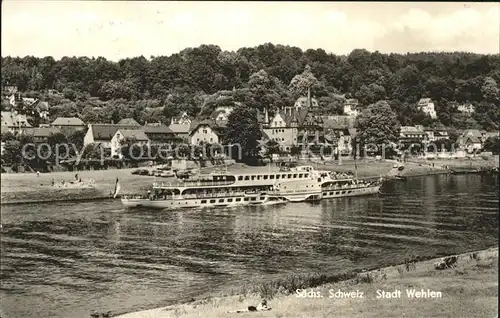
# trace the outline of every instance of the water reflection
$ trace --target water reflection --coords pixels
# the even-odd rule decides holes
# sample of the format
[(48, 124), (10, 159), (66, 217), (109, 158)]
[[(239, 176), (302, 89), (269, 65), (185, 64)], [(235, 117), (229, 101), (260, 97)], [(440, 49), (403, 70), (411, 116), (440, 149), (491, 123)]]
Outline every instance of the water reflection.
[(498, 245), (498, 180), (492, 177), (470, 176), (434, 176), (384, 184), (381, 196), (325, 200), (317, 204), (297, 204), (282, 206), (210, 209), (192, 209), (175, 211), (125, 210), (116, 202), (7, 206), (2, 208), (1, 267), (3, 309), (5, 317), (87, 317), (90, 309), (125, 311), (164, 305), (185, 298), (241, 285), (259, 277), (273, 277), (290, 273), (318, 271), (331, 273), (353, 268), (379, 266), (403, 260), (411, 252), (421, 255), (447, 254)]

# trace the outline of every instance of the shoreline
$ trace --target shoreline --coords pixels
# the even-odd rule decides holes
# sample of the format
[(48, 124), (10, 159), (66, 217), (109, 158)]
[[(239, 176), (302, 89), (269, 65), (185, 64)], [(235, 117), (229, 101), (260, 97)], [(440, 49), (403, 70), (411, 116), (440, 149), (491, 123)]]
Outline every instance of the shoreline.
[[(14, 205), (57, 202), (86, 201), (112, 199), (116, 177), (120, 180), (122, 187), (122, 193), (135, 193), (145, 191), (156, 178), (149, 176), (132, 175), (131, 172), (137, 168), (121, 169), (97, 170), (70, 172), (71, 171), (42, 174), (38, 177), (34, 174), (1, 174), (2, 183), (1, 196), (1, 205)], [(359, 178), (367, 178), (384, 176), (390, 179), (400, 178), (407, 179), (411, 177), (436, 175), (453, 173), (450, 169), (446, 169), (440, 164), (432, 167), (433, 162), (424, 162), (412, 161), (404, 163), (391, 160), (362, 159), (355, 164), (354, 160), (345, 159), (340, 162), (323, 162), (301, 161), (300, 164), (312, 165), (317, 169), (321, 169), (342, 172), (353, 172), (357, 166), (357, 174)], [(48, 187), (52, 180), (61, 178), (72, 181), (75, 172), (87, 179), (94, 179), (96, 184), (95, 188), (79, 188), (65, 189)], [(268, 171), (268, 166), (257, 167), (235, 164), (228, 167), (228, 172), (243, 173), (250, 171)], [(495, 162), (476, 160), (471, 162), (467, 161), (467, 166), (472, 166), (472, 162), (476, 168), (479, 164), (483, 167), (495, 167)], [(406, 167), (401, 171), (395, 170), (394, 165)], [(208, 167), (204, 172), (208, 173), (218, 167)], [(453, 167), (459, 166), (460, 161), (455, 160)]]
[[(487, 305), (492, 312), (495, 307), (497, 313), (498, 281), (498, 246), (485, 249), (469, 251), (464, 253), (440, 257), (430, 257), (417, 261), (413, 270), (405, 270), (404, 264), (396, 264), (372, 269), (360, 272), (354, 271), (348, 274), (341, 274), (348, 278), (333, 282), (327, 282), (314, 286), (301, 286), (300, 288), (310, 291), (344, 290), (348, 292), (361, 290), (368, 295), (379, 289), (387, 289), (392, 291), (398, 286), (402, 289), (413, 288), (438, 291), (445, 294), (442, 298), (458, 307), (453, 309), (460, 313), (461, 302), (468, 298), (467, 294), (474, 295), (479, 293), (478, 289), (487, 284), (488, 291), (497, 295), (488, 295), (492, 298)], [(361, 300), (349, 299), (349, 301), (329, 300), (329, 296), (315, 299), (299, 297), (295, 293), (279, 294), (269, 297), (247, 292), (243, 294), (204, 298), (186, 303), (180, 303), (163, 307), (113, 315), (117, 318), (147, 318), (184, 317), (235, 317), (227, 311), (238, 310), (247, 306), (258, 304), (262, 298), (266, 298), (272, 310), (261, 314), (265, 317), (274, 317), (301, 316), (305, 314), (311, 316), (332, 311), (345, 313), (353, 311), (349, 317), (362, 316), (362, 309), (357, 309), (353, 303), (358, 301), (362, 304), (367, 305), (369, 310), (376, 316), (384, 316), (388, 317), (394, 314), (394, 307), (390, 312), (386, 312), (387, 308), (396, 306), (405, 311), (416, 312), (426, 311), (431, 314), (440, 306), (437, 299), (404, 302), (400, 299), (395, 301), (384, 299), (375, 301), (373, 297)], [(452, 256), (457, 256), (457, 267), (440, 270), (435, 269), (434, 264), (443, 259)], [(453, 279), (480, 280), (477, 286), (468, 285), (472, 290), (460, 289), (455, 296), (455, 286), (459, 285)], [(288, 313), (290, 307), (294, 307), (294, 313)], [(432, 306), (429, 308), (416, 308), (419, 306)], [(243, 312), (237, 317), (247, 317)], [(490, 269), (486, 274), (482, 269)], [(436, 290), (435, 286), (440, 286), (440, 290)]]

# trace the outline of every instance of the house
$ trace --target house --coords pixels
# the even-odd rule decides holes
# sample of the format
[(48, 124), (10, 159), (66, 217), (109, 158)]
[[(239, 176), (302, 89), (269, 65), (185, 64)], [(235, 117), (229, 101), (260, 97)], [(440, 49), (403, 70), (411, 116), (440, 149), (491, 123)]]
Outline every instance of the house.
[(58, 118), (54, 120), (51, 124), (52, 127), (56, 127), (60, 129), (63, 133), (67, 135), (79, 130), (84, 130), (86, 126), (82, 120), (76, 117), (58, 117)]
[(462, 138), (462, 147), (469, 153), (480, 150), (483, 148), (483, 144), (480, 139), (475, 136), (471, 135), (469, 135)]
[(359, 111), (358, 106), (359, 103), (357, 99), (346, 99), (344, 103), (344, 109), (343, 111), (345, 115), (351, 116), (355, 117), (359, 115)]
[(301, 96), (295, 103), (293, 107), (284, 107), (276, 112), (271, 119), (266, 108), (263, 115), (259, 113), (259, 118), (263, 132), (272, 140), (278, 142), (282, 151), (290, 151), (292, 146), (304, 147), (309, 144), (318, 144), (324, 142), (324, 138), (322, 133), (323, 129), (323, 122), (321, 117), (314, 114), (315, 110), (318, 105), (317, 101), (313, 98), (309, 98), (309, 102)]
[(338, 153), (342, 155), (348, 155), (352, 153), (352, 139), (354, 136), (356, 131), (354, 128), (350, 128), (348, 122), (331, 117), (324, 116), (323, 122), (324, 136), (326, 142), (334, 147), (333, 149), (334, 153)]
[(448, 128), (444, 127), (440, 127), (434, 128), (426, 127), (422, 129), (426, 134), (426, 141), (431, 142), (442, 139), (448, 139), (449, 137)]
[(459, 112), (466, 113), (470, 114), (475, 112), (475, 107), (470, 103), (466, 103), (468, 104), (462, 104), (457, 106), (457, 109)]
[(24, 129), (32, 126), (28, 123), (27, 118), (25, 115), (18, 114), (17, 111), (1, 111), (1, 133), (8, 131), (13, 133), (20, 132)]
[(135, 145), (150, 145), (150, 140), (142, 129), (118, 129), (111, 139), (110, 143), (111, 151), (111, 157), (117, 157), (122, 158), (122, 154), (121, 149), (122, 145), (122, 141), (126, 139), (133, 139)]
[(19, 93), (14, 93), (9, 97), (9, 101), (10, 105), (14, 107), (18, 106), (18, 104), (22, 102), (23, 106), (26, 107), (30, 106), (31, 105), (37, 101), (37, 99), (35, 98), (21, 97), (21, 94)]
[(192, 122), (186, 112), (185, 112), (180, 116), (176, 117), (172, 117), (171, 122), (169, 126), (169, 128), (176, 136), (177, 137), (181, 138), (187, 141), (189, 140), (189, 133), (191, 126)]
[(204, 120), (199, 122), (192, 122), (191, 128), (189, 132), (190, 144), (193, 145), (199, 145), (205, 143), (214, 144), (218, 144), (220, 140), (219, 139), (219, 134), (217, 126), (213, 120)]
[(467, 136), (472, 136), (477, 138), (478, 139), (482, 142), (484, 142), (487, 138), (487, 132), (483, 130), (471, 129), (466, 129), (461, 135), (464, 139), (464, 141)]
[(187, 112), (184, 112), (178, 116), (172, 117), (171, 120), (171, 124), (190, 125), (192, 121), (188, 115)]
[(49, 106), (48, 102), (45, 102), (38, 100), (35, 101), (34, 109), (39, 115), (40, 118), (44, 119), (48, 119), (49, 111)]
[(161, 124), (156, 125), (148, 124), (142, 128), (142, 129), (152, 144), (162, 145), (163, 144), (176, 144), (180, 143), (184, 140), (177, 136), (168, 126)]
[(54, 134), (61, 133), (60, 129), (56, 127), (33, 127), (25, 129), (24, 133), (28, 135), (32, 135), (35, 143), (47, 143), (50, 136)]
[(435, 119), (437, 118), (437, 114), (435, 110), (435, 106), (433, 102), (432, 102), (430, 98), (421, 98), (419, 102), (418, 103), (417, 108), (421, 110), (428, 115), (433, 119)]
[(14, 85), (4, 85), (6, 86), (2, 86), (2, 93), (7, 95), (11, 95), (14, 94), (18, 92), (18, 87)]
[(400, 133), (399, 141), (404, 144), (419, 143), (426, 141), (427, 137), (427, 135), (422, 126), (418, 125), (419, 126), (401, 126)]
[(84, 138), (84, 146), (94, 143), (99, 143), (105, 148), (111, 148), (111, 140), (115, 134), (119, 130), (137, 130), (137, 126), (120, 125), (110, 124), (89, 124), (87, 131)]
[(225, 121), (227, 122), (229, 116), (234, 109), (235, 108), (227, 106), (225, 107), (219, 107), (211, 114), (210, 118), (215, 121), (221, 121), (221, 122)]
[(131, 118), (123, 118), (125, 119), (121, 119), (117, 124), (117, 125), (134, 126), (141, 126), (135, 119)]

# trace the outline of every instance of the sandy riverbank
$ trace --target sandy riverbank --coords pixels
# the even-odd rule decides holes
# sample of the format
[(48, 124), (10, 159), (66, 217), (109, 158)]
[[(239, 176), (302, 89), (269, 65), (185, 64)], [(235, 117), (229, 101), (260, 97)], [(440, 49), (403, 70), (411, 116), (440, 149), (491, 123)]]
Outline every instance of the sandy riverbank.
[[(403, 265), (394, 266), (358, 274), (356, 278), (343, 281), (333, 284), (327, 284), (310, 290), (321, 293), (322, 298), (301, 298), (295, 293), (287, 295), (279, 295), (267, 301), (272, 310), (264, 312), (228, 313), (227, 312), (246, 308), (252, 305), (257, 306), (262, 296), (253, 294), (206, 299), (189, 303), (126, 314), (117, 317), (125, 318), (203, 317), (437, 317), (494, 317), (498, 315), (498, 247), (476, 252), (477, 259), (472, 258), (473, 252), (459, 255), (456, 267), (443, 270), (436, 270), (433, 265), (438, 259), (417, 262), (415, 268), (407, 271)], [(423, 289), (441, 293), (441, 297), (415, 299), (408, 296), (407, 291)], [(362, 293), (364, 298), (330, 298), (330, 289), (334, 292), (340, 290), (344, 292), (353, 292), (358, 295)], [(401, 298), (377, 298), (377, 290), (389, 292), (401, 291)]]
[[(35, 173), (1, 174), (1, 204), (14, 203), (65, 200), (88, 200), (106, 198), (114, 191), (116, 177), (120, 180), (122, 193), (138, 193), (146, 191), (151, 185), (155, 178), (148, 176), (131, 175), (134, 168), (129, 169), (118, 169), (81, 171), (77, 172), (81, 178), (85, 180), (91, 179), (95, 180), (95, 189), (75, 189), (55, 188), (51, 187), (53, 178), (56, 182), (74, 180), (75, 172), (70, 171), (41, 174), (37, 177)], [(474, 165), (478, 167), (490, 166), (494, 167), (498, 159), (497, 155), (495, 160), (485, 160), (481, 159), (464, 161), (459, 159), (449, 160), (419, 160), (405, 163), (405, 168), (400, 171), (394, 168), (394, 164), (403, 165), (390, 160), (383, 160), (365, 159), (356, 161), (347, 159), (339, 161), (328, 161), (320, 162), (302, 161), (301, 164), (312, 165), (318, 169), (322, 169), (343, 172), (354, 172), (357, 165), (357, 173), (359, 178), (399, 175), (404, 177), (421, 176), (450, 172), (443, 167), (446, 165), (456, 167), (466, 165)], [(227, 171), (235, 173), (264, 172), (277, 167), (271, 168), (267, 166), (261, 167), (246, 166), (242, 164), (235, 164), (227, 167)], [(203, 172), (210, 173), (214, 168), (203, 168)], [(169, 179), (156, 179), (157, 181)]]

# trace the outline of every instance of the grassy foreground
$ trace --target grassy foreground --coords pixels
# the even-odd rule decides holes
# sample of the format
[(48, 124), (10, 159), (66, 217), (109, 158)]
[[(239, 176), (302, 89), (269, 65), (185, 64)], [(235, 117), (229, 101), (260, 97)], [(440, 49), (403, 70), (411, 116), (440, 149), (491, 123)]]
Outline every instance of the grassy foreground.
[[(496, 317), (498, 313), (498, 247), (476, 252), (476, 258), (472, 258), (472, 253), (460, 254), (456, 267), (443, 270), (436, 270), (433, 265), (438, 259), (416, 262), (415, 267), (407, 270), (404, 264), (356, 274), (354, 278), (331, 284), (327, 284), (307, 291), (320, 292), (323, 298), (303, 298), (294, 293), (287, 295), (277, 295), (272, 299), (268, 298), (268, 305), (272, 310), (264, 312), (229, 313), (227, 312), (246, 308), (251, 305), (257, 305), (261, 299), (261, 295), (251, 294), (218, 298), (211, 298), (186, 304), (177, 305), (122, 315), (117, 317), (124, 318), (202, 317)], [(408, 297), (406, 289), (441, 292), (441, 298), (423, 298), (417, 299)], [(362, 293), (364, 298), (330, 298), (330, 289), (334, 292), (340, 290), (344, 292), (353, 292), (358, 295)], [(401, 291), (401, 298), (377, 298), (377, 290), (388, 292)], [(261, 287), (261, 293), (265, 291), (266, 287)], [(266, 286), (264, 281), (260, 286)]]

